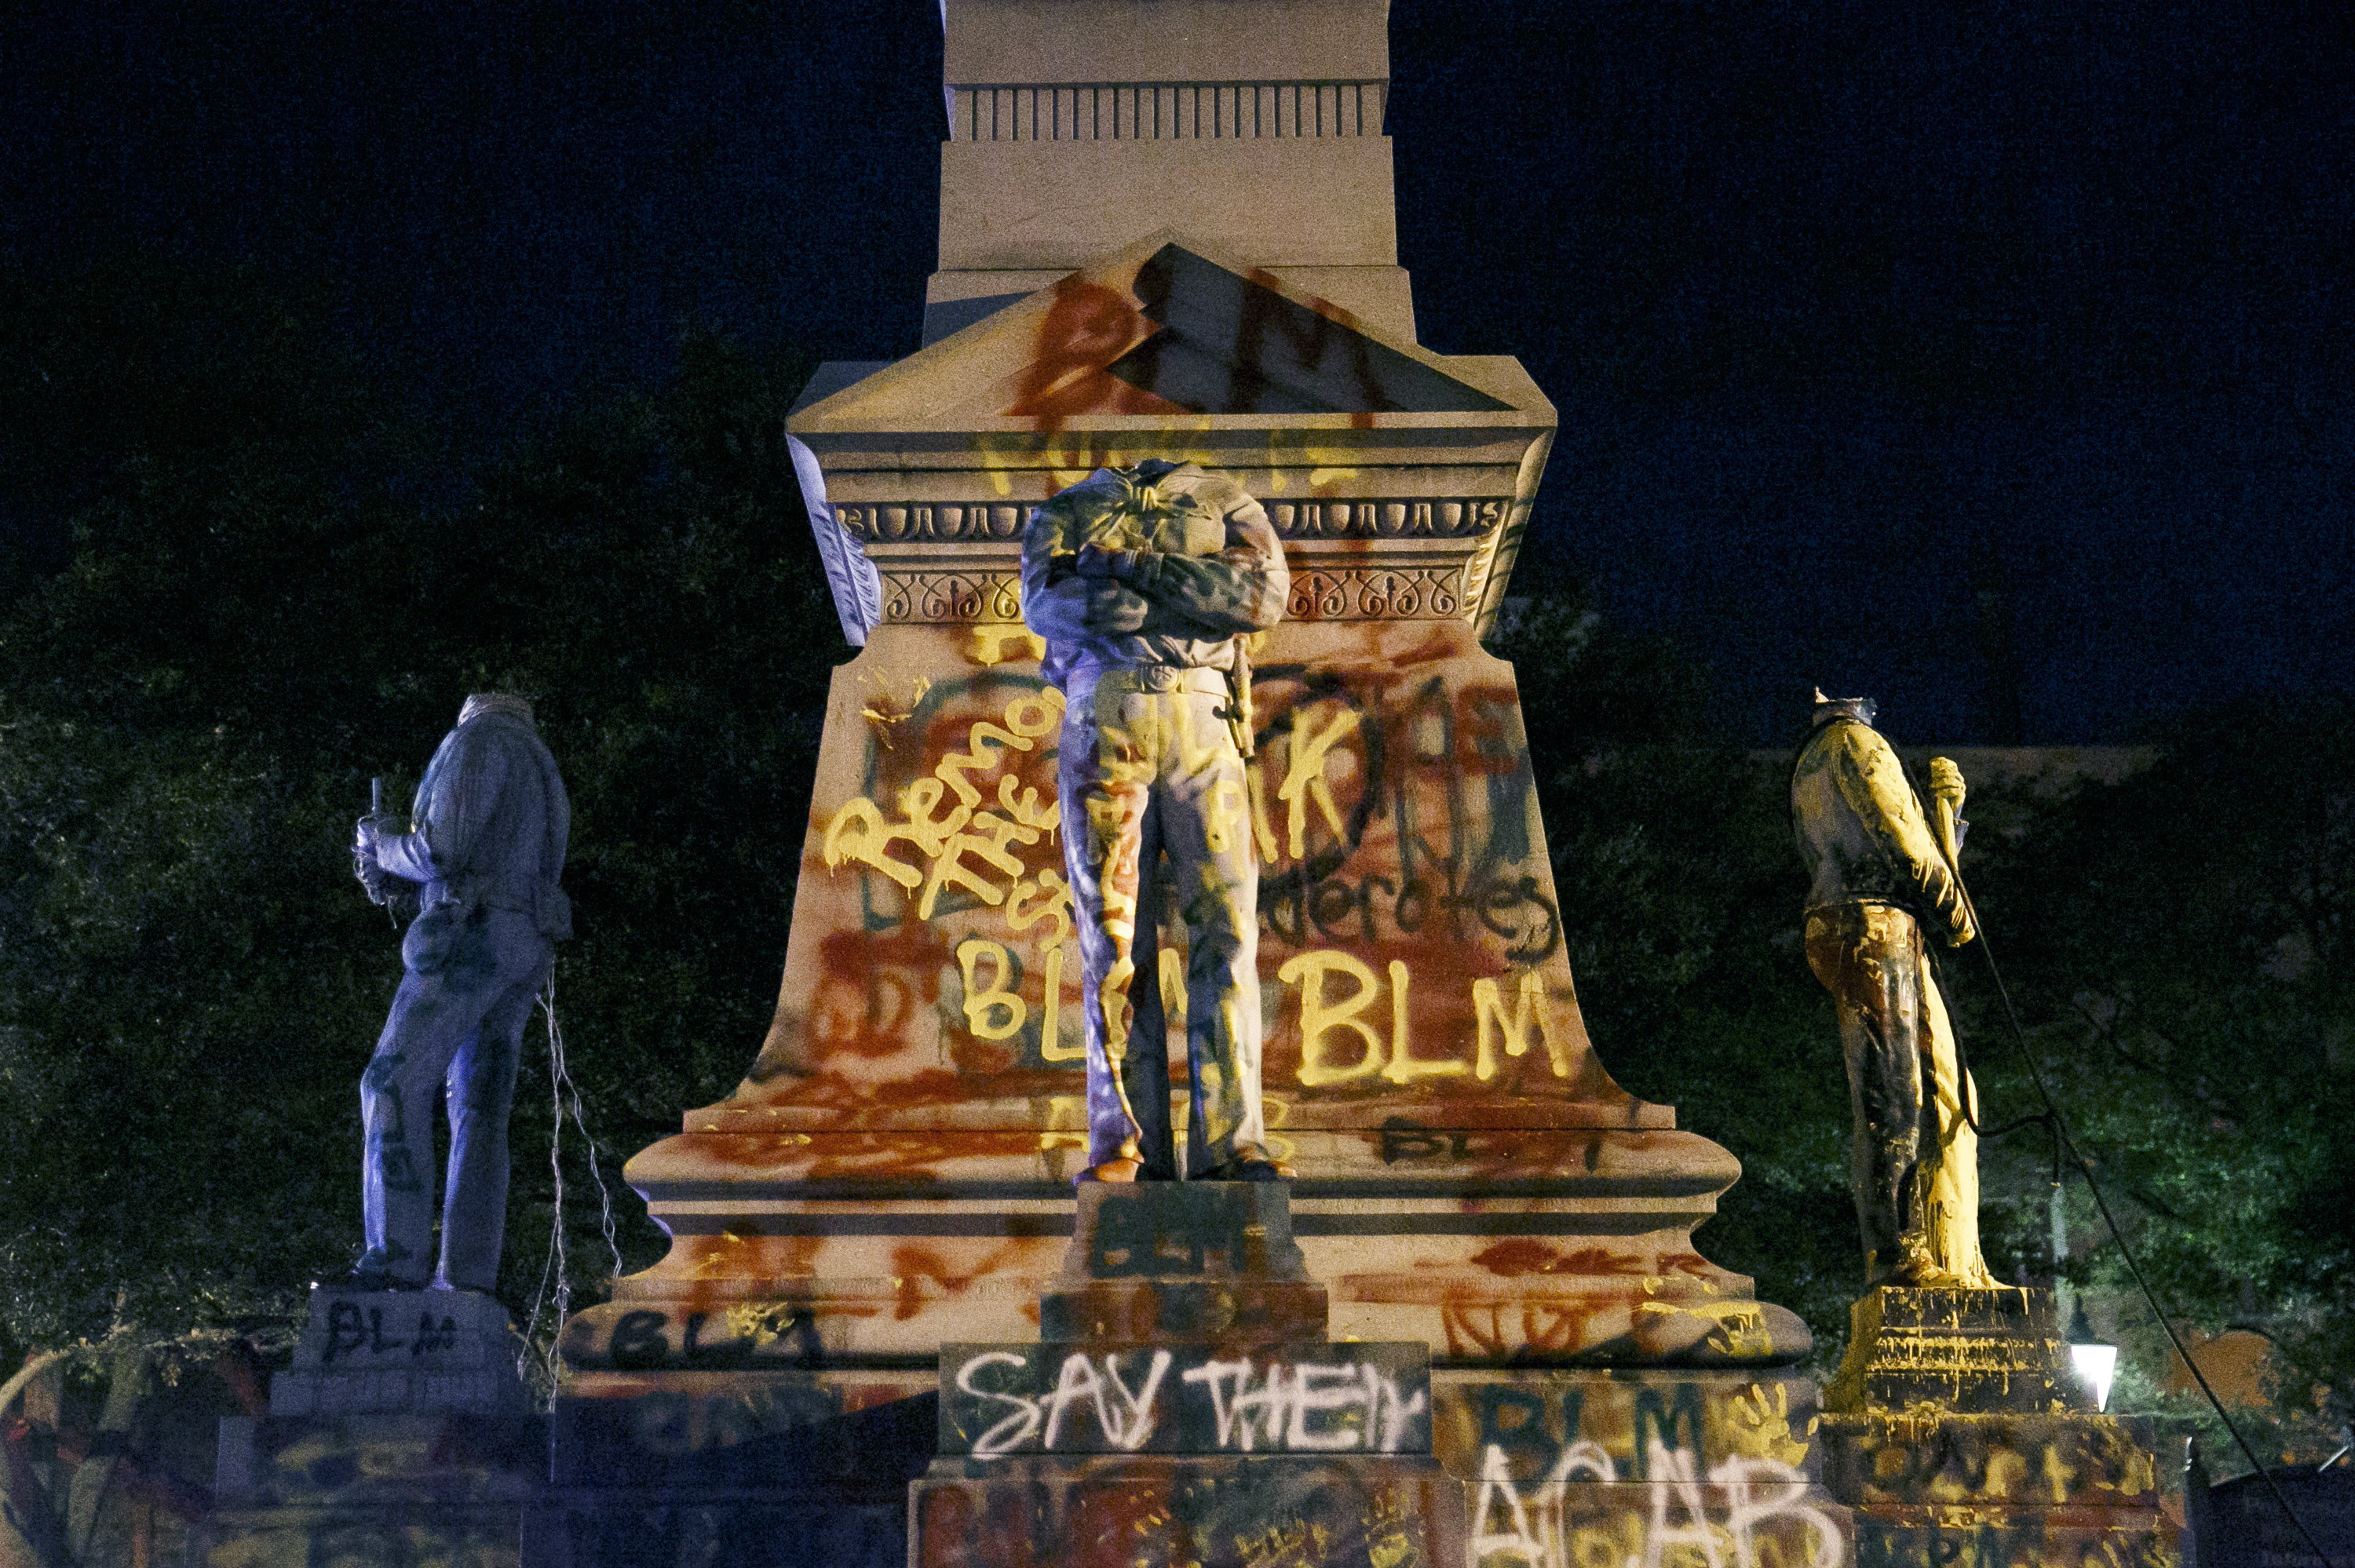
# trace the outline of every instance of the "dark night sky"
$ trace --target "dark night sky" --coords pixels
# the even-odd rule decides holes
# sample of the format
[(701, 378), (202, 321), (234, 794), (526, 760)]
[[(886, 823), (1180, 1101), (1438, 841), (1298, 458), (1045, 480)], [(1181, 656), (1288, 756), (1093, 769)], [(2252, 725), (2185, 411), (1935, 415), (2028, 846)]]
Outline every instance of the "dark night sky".
[[(1809, 684), (1877, 693), (1893, 735), (1946, 741), (2123, 740), (2155, 715), (2258, 691), (2355, 691), (2349, 630), (2355, 175), (2355, 26), (2346, 6), (1824, 0), (1739, 5), (1661, 0), (1441, 5), (1393, 0), (1391, 107), (1402, 249), (1428, 346), (1518, 355), (1563, 416), (1524, 571), (1584, 575), (1621, 624), (1670, 634), (1710, 662), (1724, 717), (1756, 742), (1788, 739)], [(41, 270), (140, 249), (208, 263), (240, 257), (332, 292), (353, 341), (399, 372), (466, 457), (538, 427), (587, 388), (664, 375), (683, 319), (719, 324), (760, 353), (797, 343), (826, 358), (884, 358), (913, 348), (932, 253), (940, 75), (937, 15), (929, 3), (485, 5), (393, 2), (12, 8), (0, 21), (0, 262)]]

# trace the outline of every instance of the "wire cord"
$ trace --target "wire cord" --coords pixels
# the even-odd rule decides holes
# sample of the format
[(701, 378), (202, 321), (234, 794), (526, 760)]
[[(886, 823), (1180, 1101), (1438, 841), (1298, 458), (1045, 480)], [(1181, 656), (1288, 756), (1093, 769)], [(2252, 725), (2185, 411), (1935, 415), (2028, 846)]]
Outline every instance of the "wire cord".
[[(566, 1195), (561, 1154), (564, 1124), (569, 1115), (586, 1149), (588, 1168), (599, 1197), (602, 1237), (608, 1248), (615, 1278), (623, 1270), (610, 1191), (599, 1166), (596, 1141), (586, 1128), (579, 1088), (570, 1073), (561, 1027), (555, 1007), (555, 980), (553, 969), (538, 1001), (545, 1018), (549, 1051), (549, 1074), (553, 1113), (549, 1160), (553, 1187), (550, 1242), (525, 1335), (527, 1345), (535, 1345), (544, 1308), (552, 1308), (553, 1330), (541, 1367), (552, 1389), (559, 1372), (561, 1327), (570, 1315), (573, 1287), (570, 1272), (565, 1224)], [(518, 1357), (518, 1370), (523, 1371), (527, 1351)]]

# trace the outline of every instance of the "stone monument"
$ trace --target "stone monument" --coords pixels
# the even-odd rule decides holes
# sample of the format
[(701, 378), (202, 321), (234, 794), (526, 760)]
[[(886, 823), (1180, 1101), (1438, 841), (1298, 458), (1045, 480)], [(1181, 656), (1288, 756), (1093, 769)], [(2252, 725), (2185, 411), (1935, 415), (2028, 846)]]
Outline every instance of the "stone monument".
[[(567, 1325), (555, 1436), (563, 1563), (664, 1552), (718, 1531), (769, 1562), (899, 1560), (910, 1481), (926, 1477), (954, 1412), (958, 1346), (1079, 1345), (1055, 1302), (1073, 1299), (1074, 1176), (1088, 1164), (1081, 967), (1056, 779), (1066, 703), (1022, 614), (1020, 538), (1032, 510), (1101, 469), (1189, 462), (1257, 498), (1290, 568), (1284, 616), (1253, 655), (1252, 750), (1233, 824), (1256, 854), (1267, 1153), (1295, 1171), (1283, 1214), (1300, 1255), (1273, 1282), (1322, 1292), (1305, 1365), (1341, 1365), (1326, 1343), (1423, 1347), (1431, 1457), (1464, 1488), (1468, 1550), (1531, 1559), (1592, 1540), (1735, 1542), (1785, 1530), (1838, 1554), (1846, 1514), (1811, 1484), (1816, 1386), (1791, 1367), (1810, 1347), (1799, 1320), (1695, 1249), (1692, 1234), (1740, 1173), (1732, 1156), (1614, 1084), (1588, 1037), (1567, 955), (1512, 671), (1486, 652), (1555, 428), (1555, 410), (1509, 357), (1437, 355), (1419, 344), (1391, 220), (1382, 0), (950, 0), (941, 254), (923, 348), (893, 365), (826, 367), (789, 422), (800, 480), (847, 635), (863, 651), (835, 674), (775, 1018), (738, 1090), (630, 1161), (625, 1174), (673, 1239), (669, 1255)], [(1189, 956), (1169, 910), (1155, 972), (1134, 977), (1183, 1031)], [(1111, 1345), (1119, 1378), (1140, 1376), (1142, 1339)]]
[(1874, 1289), (1854, 1308), (1852, 1336), (1840, 1376), (1828, 1392), (1819, 1432), (1825, 1488), (1853, 1509), (1859, 1562), (1906, 1566), (1959, 1563), (2105, 1563), (2126, 1568), (2174, 1568), (2178, 1529), (2160, 1512), (2153, 1420), (2099, 1414), (2069, 1368), (2049, 1292), (2014, 1287), (1884, 1287)]

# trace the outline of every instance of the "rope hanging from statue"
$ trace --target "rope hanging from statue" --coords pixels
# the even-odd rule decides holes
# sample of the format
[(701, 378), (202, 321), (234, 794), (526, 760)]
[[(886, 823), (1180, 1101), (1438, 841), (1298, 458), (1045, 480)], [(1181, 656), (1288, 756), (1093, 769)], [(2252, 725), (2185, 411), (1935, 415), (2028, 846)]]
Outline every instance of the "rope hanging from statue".
[[(1954, 1029), (1959, 1101), (1973, 1133), (1996, 1138), (2030, 1124), (2046, 1124), (2053, 1141), (2053, 1182), (2060, 1185), (2063, 1150), (2083, 1181), (2141, 1294), (2201, 1392), (2284, 1514), (2325, 1568), (2332, 1568), (2334, 1563), (2234, 1423), (2181, 1339), (2131, 1250), (2084, 1154), (2078, 1146), (2062, 1111), (2045, 1082), (1990, 947), (1986, 925), (1978, 915), (1955, 860), (1934, 832), (1929, 835), (1977, 931), (1977, 943), (2032, 1084), (2045, 1109), (1982, 1133), (1971, 1103), (1976, 1097), (1958, 1027)], [(1923, 803), (1909, 767), (1904, 773), (1918, 810)]]
[[(561, 1139), (568, 1114), (586, 1147), (589, 1169), (599, 1195), (602, 1236), (609, 1250), (614, 1278), (623, 1271), (610, 1193), (598, 1161), (596, 1142), (584, 1123), (580, 1090), (570, 1074), (561, 1028), (555, 1007), (555, 978), (553, 967), (537, 1001), (545, 1018), (549, 1047), (553, 1119), (549, 1160), (554, 1190), (549, 1247), (524, 1336), (527, 1345), (534, 1343), (544, 1307), (551, 1308), (554, 1329), (543, 1365), (552, 1383), (557, 1374), (561, 1328), (569, 1317), (572, 1289), (565, 1233), (565, 1189), (561, 1160)], [(524, 1356), (518, 1355), (518, 1372), (524, 1367)]]

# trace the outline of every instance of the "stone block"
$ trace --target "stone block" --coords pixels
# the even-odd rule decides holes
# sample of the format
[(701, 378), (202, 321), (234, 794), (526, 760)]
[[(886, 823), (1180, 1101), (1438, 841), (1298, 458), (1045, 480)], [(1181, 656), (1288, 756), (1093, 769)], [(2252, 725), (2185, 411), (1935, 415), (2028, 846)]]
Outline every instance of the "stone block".
[(1656, 1370), (1490, 1369), (1456, 1367), (1433, 1370), (1432, 1381), (1433, 1452), (1453, 1472), (1467, 1478), (1502, 1475), (1525, 1490), (1576, 1473), (1590, 1479), (1640, 1481), (1675, 1473), (1705, 1478), (1730, 1461), (1772, 1460), (1813, 1481), (1819, 1474), (1817, 1386), (1806, 1376)]
[(1071, 1245), (1065, 1256), (1063, 1279), (1188, 1279), (1208, 1277), (1305, 1282), (1308, 1277), (1301, 1250), (1293, 1238), (1288, 1183), (1199, 1181), (1088, 1184), (1078, 1188)]
[(726, 1568), (904, 1568), (908, 1562), (908, 1505), (903, 1478), (888, 1499), (858, 1500), (830, 1494), (799, 1496), (767, 1487), (730, 1491), (595, 1489), (558, 1493), (525, 1518), (521, 1568), (672, 1568), (685, 1563)]
[(2015, 1564), (2102, 1563), (2111, 1568), (2173, 1568), (2177, 1530), (2159, 1510), (2151, 1422), (2079, 1412), (1961, 1414), (1918, 1405), (1910, 1410), (1828, 1414), (1817, 1432), (1827, 1490), (1856, 1508), (1859, 1568), (2011, 1568)]
[(657, 1372), (634, 1378), (598, 1373), (574, 1380), (551, 1415), (554, 1483), (526, 1522), (526, 1562), (531, 1568), (644, 1568), (647, 1564), (709, 1563), (736, 1568), (898, 1568), (906, 1563), (908, 1486), (932, 1460), (938, 1422), (931, 1372)]
[(283, 1509), (216, 1519), (192, 1533), (189, 1561), (205, 1568), (516, 1568), (521, 1562), (521, 1507), (483, 1510), (454, 1508), (431, 1499), (415, 1499), (357, 1513), (330, 1509)]
[(1908, 1413), (1834, 1414), (1822, 1418), (1817, 1437), (1826, 1485), (1859, 1506), (2005, 1504), (2041, 1508), (2087, 1507), (2148, 1510), (2157, 1507), (2158, 1481), (2152, 1421), (2085, 1413), (1965, 1414), (1922, 1411)]
[(1127, 1568), (1135, 1563), (1187, 1563), (1200, 1568), (1451, 1568), (1465, 1562), (1463, 1487), (1428, 1457), (1135, 1457), (941, 1462), (911, 1489), (911, 1568)]
[(1103, 1351), (1063, 1344), (943, 1346), (939, 1453), (987, 1458), (1023, 1454), (1429, 1453), (1431, 1447), (1428, 1351), (1423, 1344), (1312, 1344), (1268, 1351), (1183, 1342)]
[(2017, 1287), (1934, 1288), (1883, 1287), (1867, 1295), (1851, 1308), (1851, 1339), (1838, 1376), (1827, 1393), (1826, 1407), (1834, 1410), (1900, 1410), (1923, 1404), (1955, 1413), (2039, 1413), (2086, 1407), (2087, 1402), (2069, 1372), (2050, 1293)]
[(494, 1298), (459, 1291), (359, 1291), (322, 1285), (312, 1289), (308, 1320), (291, 1365), (272, 1381), (272, 1414), (283, 1416), (330, 1415), (459, 1409), (522, 1415), (530, 1404), (517, 1361), (522, 1341), (511, 1331), (506, 1308)]
[(233, 1509), (311, 1508), (347, 1509), (411, 1495), (432, 1497), (453, 1505), (518, 1503), (546, 1479), (549, 1428), (541, 1417), (448, 1411), (425, 1414), (221, 1417), (215, 1490), (221, 1506)]
[(1288, 1186), (1276, 1183), (1191, 1181), (1082, 1185), (1078, 1193), (1073, 1234), (1061, 1271), (1039, 1295), (1039, 1320), (1042, 1340), (1112, 1346), (1199, 1341), (1270, 1346), (1323, 1340), (1330, 1304), (1326, 1287), (1310, 1279), (1292, 1232)]
[(519, 1563), (521, 1520), (546, 1486), (548, 1425), (539, 1417), (445, 1411), (429, 1414), (384, 1414), (221, 1418), (216, 1486), (217, 1510), (193, 1532), (189, 1561), (215, 1568), (306, 1568), (318, 1563), (357, 1568), (504, 1568)]
[(2090, 1509), (2021, 1510), (1923, 1506), (1888, 1511), (1857, 1510), (1855, 1568), (2178, 1568), (2178, 1528), (2155, 1511)]
[(1175, 1340), (1273, 1345), (1323, 1339), (1330, 1313), (1327, 1287), (1309, 1281), (1265, 1281), (1224, 1277), (1200, 1280), (1104, 1280), (1041, 1291), (1039, 1304), (1040, 1332), (1049, 1340), (1121, 1344), (1167, 1342)]
[(606, 1389), (600, 1397), (560, 1393), (550, 1414), (552, 1478), (559, 1488), (642, 1492), (665, 1489), (830, 1490), (872, 1484), (895, 1498), (932, 1457), (939, 1421), (932, 1372), (672, 1372)]

